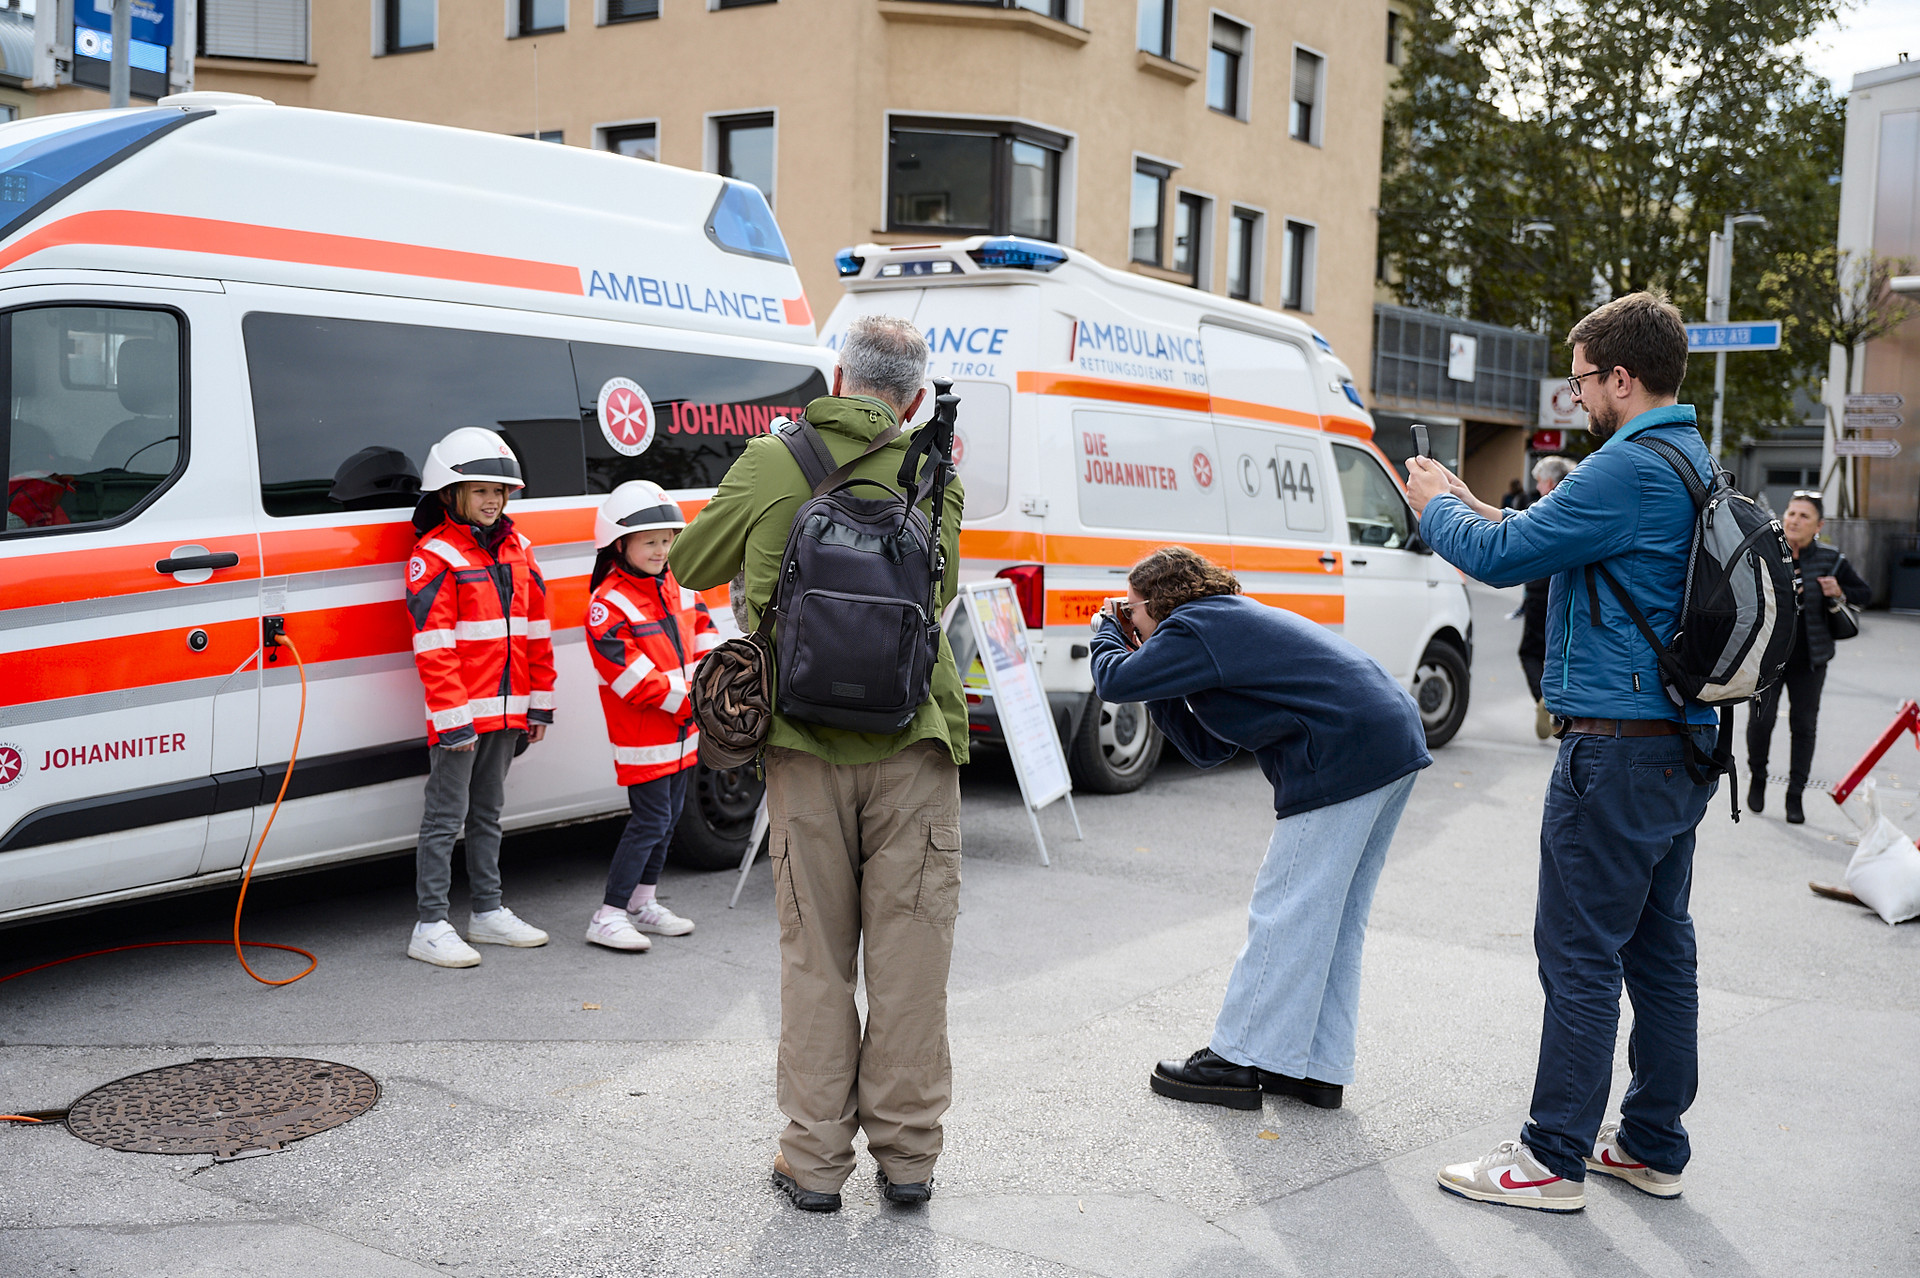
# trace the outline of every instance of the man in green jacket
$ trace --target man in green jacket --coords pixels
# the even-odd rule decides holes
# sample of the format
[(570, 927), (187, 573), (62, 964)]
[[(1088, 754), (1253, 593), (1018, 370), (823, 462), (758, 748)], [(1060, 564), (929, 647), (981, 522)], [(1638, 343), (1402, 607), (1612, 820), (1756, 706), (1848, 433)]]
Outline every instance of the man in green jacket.
[[(960, 878), (958, 765), (967, 761), (968, 722), (956, 664), (943, 634), (929, 697), (906, 728), (893, 735), (859, 733), (774, 716), (765, 758), (782, 966), (777, 1101), (790, 1120), (774, 1162), (773, 1183), (805, 1211), (838, 1211), (841, 1187), (854, 1168), (853, 1137), (864, 1129), (886, 1198), (913, 1204), (928, 1199), (952, 1087), (945, 1002)], [(669, 563), (681, 584), (700, 591), (726, 583), (744, 568), (750, 625), (771, 605), (791, 524), (811, 488), (782, 440), (766, 436), (749, 443), (706, 506), (674, 543)], [(910, 418), (923, 399), (927, 344), (907, 320), (875, 316), (852, 323), (834, 373), (832, 393), (805, 410), (839, 465), (858, 457), (878, 436)], [(963, 495), (957, 478), (947, 488), (941, 527), (947, 570), (938, 598), (942, 607), (955, 595)], [(862, 461), (853, 474), (896, 486), (910, 431)], [(864, 921), (868, 1012), (864, 1038), (855, 1001), (856, 959)]]

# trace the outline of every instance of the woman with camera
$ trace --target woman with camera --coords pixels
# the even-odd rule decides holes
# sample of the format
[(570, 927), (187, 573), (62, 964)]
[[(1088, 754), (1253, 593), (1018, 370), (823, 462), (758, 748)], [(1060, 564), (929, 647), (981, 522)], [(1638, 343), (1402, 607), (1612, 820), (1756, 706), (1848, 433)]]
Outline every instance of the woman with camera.
[(1377, 662), (1344, 639), (1295, 614), (1251, 601), (1232, 575), (1191, 550), (1176, 546), (1156, 551), (1129, 571), (1129, 595), (1095, 616), (1091, 655), (1095, 692), (1109, 703), (1144, 701), (1161, 730), (1195, 767), (1210, 768), (1250, 750), (1273, 788), (1276, 823), (1250, 900), (1248, 938), (1236, 961), (1210, 1044), (1184, 1059), (1160, 1061), (1149, 1079), (1153, 1091), (1175, 1099), (1258, 1110), (1263, 1091), (1294, 1096), (1320, 1108), (1337, 1108), (1353, 1075), (1361, 953), (1374, 887), (1417, 772), (1431, 763), (1417, 709), (1409, 695)]
[(1763, 808), (1771, 740), (1783, 686), (1789, 698), (1790, 769), (1784, 804), (1787, 823), (1803, 824), (1802, 793), (1808, 778), (1815, 746), (1818, 714), (1827, 665), (1833, 656), (1835, 640), (1857, 634), (1857, 624), (1845, 606), (1863, 606), (1871, 597), (1871, 589), (1836, 548), (1815, 541), (1824, 523), (1822, 494), (1814, 491), (1795, 491), (1782, 518), (1785, 537), (1796, 562), (1802, 597), (1797, 633), (1782, 680), (1750, 703), (1747, 735), (1749, 782), (1747, 809), (1758, 814)]

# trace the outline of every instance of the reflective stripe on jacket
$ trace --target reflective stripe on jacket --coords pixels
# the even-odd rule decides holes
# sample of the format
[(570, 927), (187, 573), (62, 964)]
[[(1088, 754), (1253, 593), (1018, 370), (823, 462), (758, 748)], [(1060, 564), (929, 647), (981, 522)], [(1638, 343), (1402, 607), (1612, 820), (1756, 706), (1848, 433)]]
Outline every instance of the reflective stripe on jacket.
[(555, 672), (545, 582), (533, 555), (532, 542), (508, 525), (494, 552), (476, 538), (474, 527), (448, 519), (417, 541), (407, 567), (407, 606), (414, 624), (414, 658), (424, 684), (429, 743), (459, 746), (483, 733), (553, 722)]
[(668, 570), (653, 578), (631, 572), (616, 562), (594, 593), (588, 609), (586, 629), (620, 786), (636, 785), (690, 768), (697, 762), (698, 738), (687, 688), (698, 660), (721, 642), (705, 602), (695, 592), (682, 588)]

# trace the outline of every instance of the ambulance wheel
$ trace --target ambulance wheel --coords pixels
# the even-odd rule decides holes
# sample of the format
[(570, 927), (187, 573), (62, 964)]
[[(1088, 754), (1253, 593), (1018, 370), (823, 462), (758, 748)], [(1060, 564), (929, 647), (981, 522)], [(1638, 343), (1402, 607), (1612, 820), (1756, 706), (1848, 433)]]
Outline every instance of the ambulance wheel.
[(1090, 697), (1068, 754), (1071, 775), (1078, 788), (1098, 793), (1127, 793), (1142, 787), (1159, 761), (1165, 739), (1150, 719), (1145, 703), (1110, 704), (1094, 696)]
[(670, 850), (671, 861), (678, 867), (702, 870), (736, 869), (744, 854), (765, 785), (752, 765), (718, 772), (701, 764), (693, 770), (681, 819), (676, 826)]
[(1466, 660), (1457, 647), (1436, 639), (1427, 648), (1416, 671), (1412, 692), (1420, 715), (1428, 748), (1434, 749), (1446, 744), (1458, 732), (1467, 712), (1469, 697), (1469, 673)]

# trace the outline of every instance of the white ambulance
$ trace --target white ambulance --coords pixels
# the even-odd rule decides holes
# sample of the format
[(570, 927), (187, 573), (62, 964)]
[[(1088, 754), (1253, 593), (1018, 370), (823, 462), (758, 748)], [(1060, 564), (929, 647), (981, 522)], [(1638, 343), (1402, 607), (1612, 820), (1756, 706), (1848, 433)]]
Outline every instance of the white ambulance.
[[(1086, 623), (1105, 598), (1124, 593), (1126, 568), (1159, 545), (1183, 543), (1232, 568), (1252, 597), (1326, 624), (1375, 657), (1414, 693), (1431, 745), (1440, 746), (1457, 732), (1468, 703), (1473, 628), (1463, 577), (1421, 543), (1401, 482), (1372, 442), (1372, 424), (1349, 373), (1322, 335), (1289, 315), (1103, 266), (1083, 252), (1014, 237), (978, 237), (954, 243), (851, 247), (837, 257), (845, 293), (824, 327), (823, 344), (836, 349), (853, 317), (880, 312), (909, 318), (928, 338), (933, 376), (951, 379), (961, 400), (956, 438), (967, 500), (961, 543), (963, 578), (1011, 578), (1041, 654), (1043, 676), (1076, 782), (1084, 789), (1119, 793), (1145, 782), (1162, 743), (1141, 706), (1104, 704), (1092, 694)], [(988, 697), (976, 678), (968, 692), (977, 740), (999, 738)], [(949, 631), (958, 655), (972, 652), (970, 636), (960, 626)]]
[[(749, 438), (825, 391), (830, 365), (778, 228), (759, 192), (746, 184), (603, 153), (393, 120), (284, 108), (237, 95), (189, 94), (143, 109), (48, 116), (0, 127), (0, 370), (10, 408), (0, 425), (9, 496), (0, 545), (0, 921), (235, 878), (285, 773), (300, 691), (291, 658), (261, 662), (262, 624), (279, 617), (305, 660), (310, 697), (299, 763), (260, 866), (266, 874), (411, 847), (417, 833), (426, 763), (424, 707), (402, 595), (418, 469), (430, 444), (453, 427), (484, 425), (511, 441), (529, 482), (508, 512), (532, 539), (549, 585), (559, 671), (556, 727), (512, 768), (505, 823), (516, 830), (622, 811), (583, 633), (594, 508), (617, 483), (647, 477), (697, 509)], [(751, 776), (699, 773), (680, 850), (694, 862), (738, 861), (760, 792)]]

